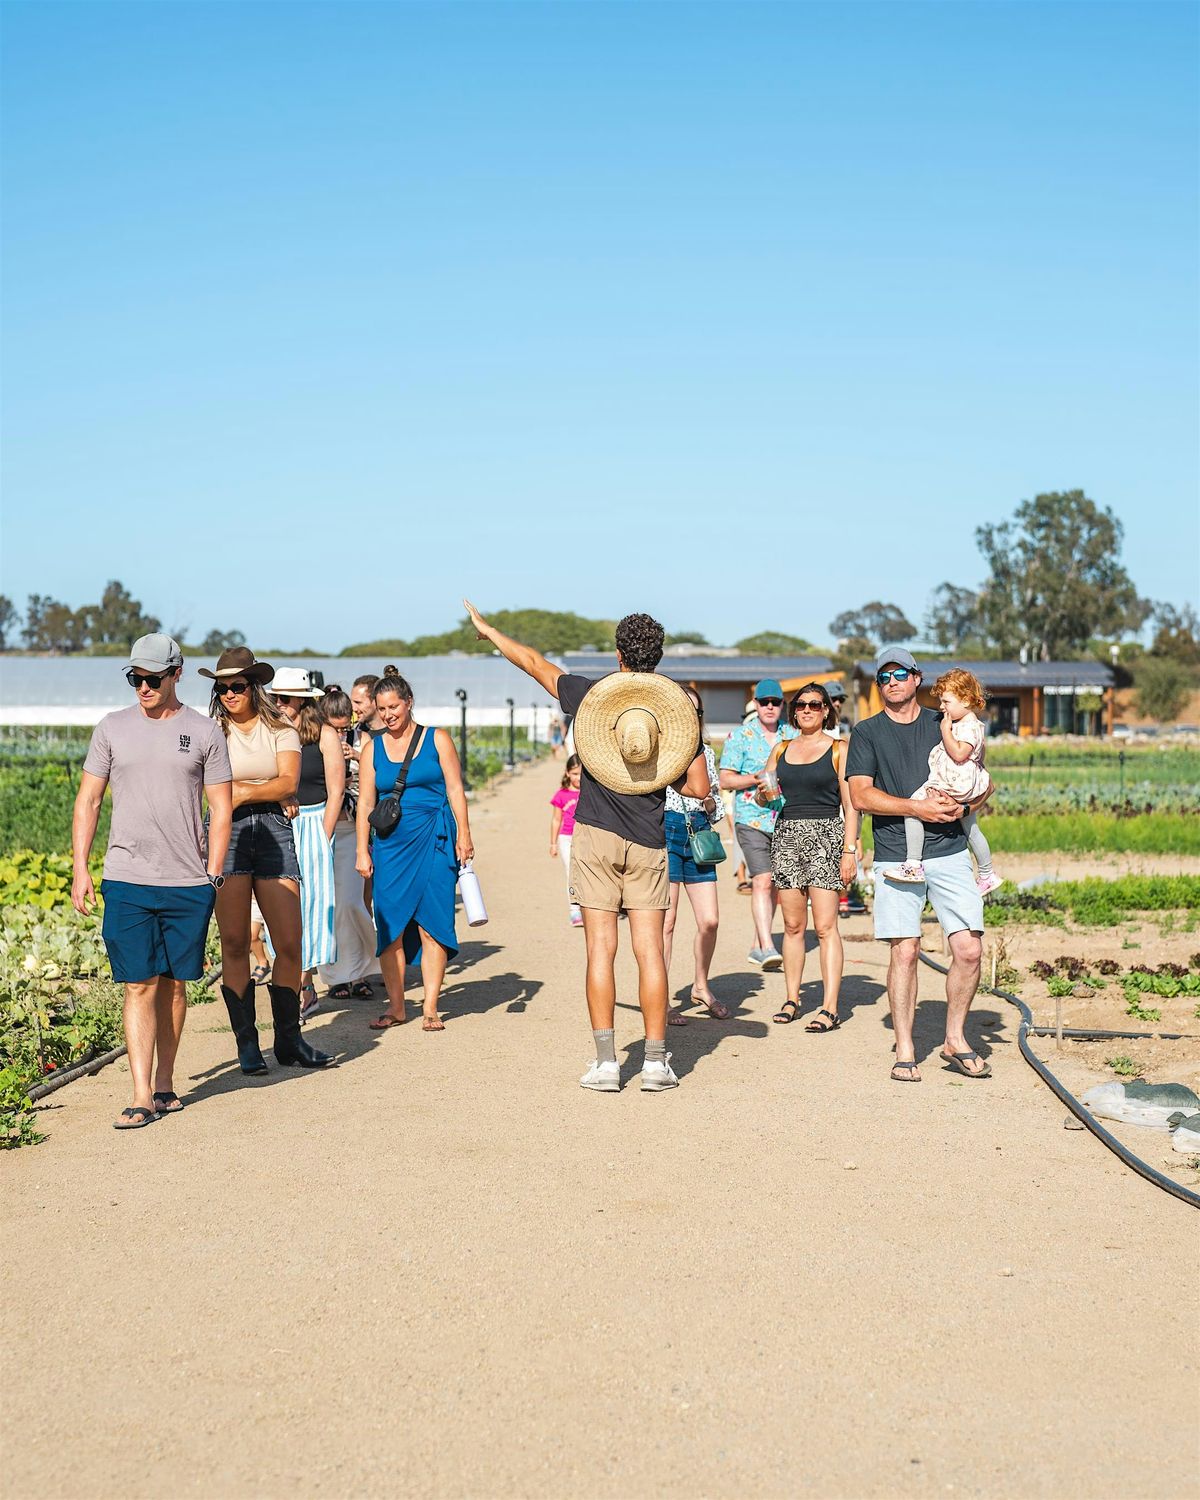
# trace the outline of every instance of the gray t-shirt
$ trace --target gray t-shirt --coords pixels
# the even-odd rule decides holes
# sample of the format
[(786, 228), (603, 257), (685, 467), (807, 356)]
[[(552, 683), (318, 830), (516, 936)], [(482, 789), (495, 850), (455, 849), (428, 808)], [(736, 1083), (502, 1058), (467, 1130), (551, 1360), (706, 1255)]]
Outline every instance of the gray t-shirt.
[(214, 720), (186, 706), (168, 718), (150, 719), (135, 705), (104, 717), (94, 731), (83, 770), (110, 782), (113, 803), (111, 831), (104, 864), (105, 879), (142, 885), (178, 887), (206, 884), (206, 838), (201, 815), (201, 788), (233, 780), (224, 734)]
[[(876, 788), (891, 796), (908, 797), (927, 781), (929, 773), (928, 752), (941, 741), (940, 716), (933, 709), (923, 708), (911, 724), (897, 723), (882, 711), (858, 723), (853, 730), (846, 761), (846, 777), (869, 776)], [(903, 816), (871, 814), (876, 862), (905, 861), (907, 855)], [(966, 849), (966, 837), (960, 821), (948, 823), (924, 823), (924, 860), (951, 855)]]

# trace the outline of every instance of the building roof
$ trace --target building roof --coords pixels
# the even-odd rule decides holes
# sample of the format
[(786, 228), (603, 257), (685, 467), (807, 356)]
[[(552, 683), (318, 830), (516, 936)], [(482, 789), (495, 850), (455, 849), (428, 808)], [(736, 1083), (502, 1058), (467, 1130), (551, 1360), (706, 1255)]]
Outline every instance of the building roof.
[[(923, 679), (930, 684), (939, 675), (953, 669), (964, 669), (976, 676), (986, 689), (1048, 687), (1085, 690), (1107, 688), (1115, 683), (1115, 674), (1110, 666), (1095, 660), (1034, 662), (977, 660), (932, 660), (922, 665)], [(871, 661), (857, 661), (856, 674), (868, 679), (874, 678), (875, 664)]]
[[(657, 670), (674, 680), (712, 683), (751, 684), (765, 677), (782, 679), (833, 673), (834, 668), (829, 658), (822, 656), (712, 656), (697, 654), (685, 656), (665, 655)], [(616, 671), (618, 666), (616, 655), (603, 653), (568, 653), (558, 658), (569, 672), (590, 676), (599, 676)]]

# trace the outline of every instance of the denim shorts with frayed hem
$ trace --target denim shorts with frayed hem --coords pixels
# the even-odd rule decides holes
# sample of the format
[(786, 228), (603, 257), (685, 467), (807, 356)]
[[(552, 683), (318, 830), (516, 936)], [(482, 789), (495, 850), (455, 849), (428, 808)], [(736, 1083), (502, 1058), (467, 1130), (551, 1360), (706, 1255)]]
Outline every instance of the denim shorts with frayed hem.
[(278, 804), (249, 804), (235, 810), (229, 847), (223, 867), (225, 876), (249, 875), (258, 878), (280, 878), (300, 881), (300, 872), (291, 820), (284, 815)]

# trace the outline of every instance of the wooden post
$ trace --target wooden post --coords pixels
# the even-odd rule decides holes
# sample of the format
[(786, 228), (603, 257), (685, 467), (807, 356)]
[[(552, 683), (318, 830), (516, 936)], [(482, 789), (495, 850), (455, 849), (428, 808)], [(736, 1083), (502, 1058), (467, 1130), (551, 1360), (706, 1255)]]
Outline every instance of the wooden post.
[(1056, 1040), (1056, 1050), (1062, 1051), (1062, 997), (1056, 994), (1055, 999), (1055, 1018)]

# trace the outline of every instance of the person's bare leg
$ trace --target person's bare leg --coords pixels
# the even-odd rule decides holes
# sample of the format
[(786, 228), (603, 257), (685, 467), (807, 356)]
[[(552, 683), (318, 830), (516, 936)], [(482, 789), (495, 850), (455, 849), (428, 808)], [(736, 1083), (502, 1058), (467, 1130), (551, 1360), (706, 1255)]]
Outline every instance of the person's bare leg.
[[(916, 1003), (919, 938), (890, 939), (890, 956), (887, 983), (888, 998), (895, 1039), (896, 1062), (915, 1062), (915, 1053), (912, 1033)], [(920, 1074), (914, 1069), (910, 1075), (916, 1079)]]
[(632, 947), (639, 972), (639, 1002), (643, 1017), (647, 1041), (663, 1041), (666, 1035), (667, 1013), (667, 979), (663, 959), (663, 932), (665, 909), (653, 910), (631, 910), (627, 913)]
[(397, 939), (379, 955), (379, 963), (385, 986), (388, 1001), (386, 1013), (399, 1021), (405, 1020), (405, 1001), (404, 996), (406, 967), (402, 943), (402, 939)]
[(785, 1002), (794, 1001), (798, 1007), (806, 957), (805, 942), (808, 908), (808, 890), (804, 888), (779, 890), (779, 902), (784, 924), (783, 951), (783, 964), (785, 983)]
[(261, 923), (254, 923), (250, 930), (249, 953), (256, 967), (268, 970), (270, 966), (263, 940), (263, 929)]
[(160, 976), (157, 982), (155, 999), (156, 1019), (156, 1058), (154, 1072), (154, 1091), (160, 1093), (173, 1092), (173, 1072), (187, 1012), (186, 986), (183, 982)]
[[(290, 879), (271, 878), (255, 880), (254, 888), (255, 896), (270, 934), (275, 955), (271, 978), (273, 985), (299, 991), (301, 976), (302, 921), (298, 882)], [(248, 982), (249, 972), (247, 968), (244, 982)]]
[(244, 994), (250, 982), (250, 903), (252, 880), (250, 876), (227, 876), (223, 886), (216, 894), (215, 910), (220, 936), (222, 967), (221, 983), (240, 996)]
[(838, 1001), (844, 965), (843, 947), (838, 924), (839, 892), (813, 887), (809, 892), (814, 928), (820, 944), (820, 963), (823, 987), (822, 1008), (834, 1016), (838, 1016)]
[[(952, 956), (946, 980), (947, 1012), (945, 1048), (947, 1052), (959, 1053), (972, 1051), (965, 1035), (965, 1023), (979, 984), (982, 952), (982, 936), (964, 929), (949, 936), (948, 941)], [(982, 1060), (963, 1064), (969, 1072), (982, 1072), (987, 1069)]]
[[(673, 951), (673, 938), (679, 910), (681, 886), (681, 882), (670, 882), (670, 905), (665, 915), (663, 934), (663, 947), (664, 967), (667, 975), (668, 995), (670, 992), (670, 982), (669, 978)], [(669, 1025), (687, 1025), (682, 1013), (683, 1006), (670, 1007), (668, 1018)]]
[(448, 957), (447, 949), (422, 928), (418, 928), (422, 945), (421, 969), (423, 988), (423, 1029), (431, 1031), (445, 1029), (438, 1015), (438, 1005), (444, 980)]
[(720, 1019), (728, 1019), (729, 1010), (711, 994), (709, 973), (717, 938), (719, 915), (717, 881), (688, 884), (686, 888), (696, 925), (696, 931), (693, 945), (694, 977), (691, 994), (693, 1000), (705, 1005), (713, 1015)]
[(755, 932), (755, 947), (772, 950), (774, 946), (772, 931), (777, 895), (772, 874), (766, 873), (752, 877), (751, 903)]
[(128, 983), (124, 986), (123, 1023), (129, 1068), (133, 1090), (133, 1107), (153, 1111), (151, 1076), (157, 1032), (156, 1003), (158, 979), (152, 978), (144, 982)]
[[(617, 948), (617, 912), (585, 907), (583, 913), (587, 960), (585, 985), (590, 1022), (593, 1031), (613, 1030), (615, 1015), (615, 959)], [(661, 926), (659, 932), (659, 962), (662, 963)]]

